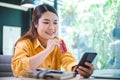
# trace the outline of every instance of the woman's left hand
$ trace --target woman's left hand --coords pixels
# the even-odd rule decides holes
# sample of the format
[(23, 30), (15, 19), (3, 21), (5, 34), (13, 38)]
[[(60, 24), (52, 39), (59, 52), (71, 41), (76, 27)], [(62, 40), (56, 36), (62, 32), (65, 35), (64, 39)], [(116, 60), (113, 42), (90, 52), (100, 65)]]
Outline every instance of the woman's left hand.
[(89, 67), (90, 68), (86, 68), (82, 66), (79, 66), (77, 69), (79, 75), (80, 73), (80, 76), (84, 76), (82, 77), (86, 78), (90, 77), (93, 72), (94, 68), (93, 64), (89, 63), (90, 62), (85, 62), (85, 65)]

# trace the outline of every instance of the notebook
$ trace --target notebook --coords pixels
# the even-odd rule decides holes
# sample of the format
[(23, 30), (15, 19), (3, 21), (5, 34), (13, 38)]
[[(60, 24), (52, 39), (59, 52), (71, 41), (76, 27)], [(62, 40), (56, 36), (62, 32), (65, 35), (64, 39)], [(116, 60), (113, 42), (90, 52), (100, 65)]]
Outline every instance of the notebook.
[(53, 80), (68, 80), (75, 77), (75, 72), (68, 72), (56, 70), (52, 70), (45, 68), (38, 68), (35, 70), (28, 70), (24, 71), (26, 75), (22, 77), (32, 78), (37, 79)]
[(106, 79), (116, 79), (120, 80), (120, 69), (106, 69), (102, 70), (95, 70), (91, 76), (95, 78)]

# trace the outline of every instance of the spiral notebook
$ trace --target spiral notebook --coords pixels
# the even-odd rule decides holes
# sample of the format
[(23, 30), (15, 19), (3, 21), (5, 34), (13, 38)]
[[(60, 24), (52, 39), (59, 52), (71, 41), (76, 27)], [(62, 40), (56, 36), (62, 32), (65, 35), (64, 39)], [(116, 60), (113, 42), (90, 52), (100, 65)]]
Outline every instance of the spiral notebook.
[(120, 69), (107, 69), (103, 70), (95, 70), (93, 74), (92, 73), (92, 77), (96, 78), (105, 79), (116, 79), (120, 80)]

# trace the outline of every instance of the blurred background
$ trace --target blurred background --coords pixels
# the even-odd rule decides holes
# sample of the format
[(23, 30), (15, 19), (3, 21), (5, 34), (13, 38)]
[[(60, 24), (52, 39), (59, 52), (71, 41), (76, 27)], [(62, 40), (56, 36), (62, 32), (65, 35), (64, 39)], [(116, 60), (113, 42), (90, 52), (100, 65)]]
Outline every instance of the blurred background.
[[(95, 65), (95, 69), (115, 68), (120, 69), (120, 57), (119, 59), (120, 53), (120, 4), (120, 0), (0, 0), (0, 54), (3, 55), (13, 55), (13, 48), (14, 44), (19, 37), (26, 33), (26, 32), (29, 28), (31, 23), (31, 18), (32, 12), (37, 5), (45, 3), (49, 4), (55, 7), (59, 15), (59, 27), (58, 36), (60, 36), (65, 41), (68, 48), (78, 61), (79, 61), (84, 52), (97, 52), (98, 54), (96, 58), (93, 63)], [(29, 5), (24, 5), (22, 4), (27, 4), (25, 3), (29, 3)]]

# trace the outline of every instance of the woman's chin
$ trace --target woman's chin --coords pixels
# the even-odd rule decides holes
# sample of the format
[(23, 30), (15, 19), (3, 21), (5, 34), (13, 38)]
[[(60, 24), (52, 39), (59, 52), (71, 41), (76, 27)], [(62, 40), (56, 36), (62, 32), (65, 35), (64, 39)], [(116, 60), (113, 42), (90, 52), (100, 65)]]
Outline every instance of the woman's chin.
[(56, 36), (49, 36), (49, 39), (51, 39), (55, 37)]

